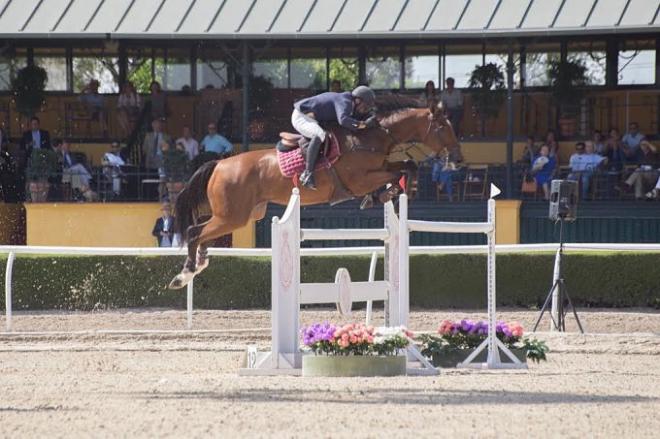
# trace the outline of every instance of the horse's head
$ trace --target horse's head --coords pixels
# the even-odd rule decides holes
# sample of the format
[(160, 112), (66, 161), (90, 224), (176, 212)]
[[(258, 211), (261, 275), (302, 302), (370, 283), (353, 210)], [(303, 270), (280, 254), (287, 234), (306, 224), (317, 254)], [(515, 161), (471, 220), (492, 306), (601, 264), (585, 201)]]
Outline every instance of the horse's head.
[(427, 122), (421, 124), (420, 129), (424, 131), (418, 134), (421, 142), (433, 150), (437, 154), (443, 152), (445, 148), (449, 151), (454, 151), (459, 150), (460, 146), (455, 132), (450, 122), (446, 117), (441, 103), (433, 101), (429, 103), (429, 111), (427, 117)]

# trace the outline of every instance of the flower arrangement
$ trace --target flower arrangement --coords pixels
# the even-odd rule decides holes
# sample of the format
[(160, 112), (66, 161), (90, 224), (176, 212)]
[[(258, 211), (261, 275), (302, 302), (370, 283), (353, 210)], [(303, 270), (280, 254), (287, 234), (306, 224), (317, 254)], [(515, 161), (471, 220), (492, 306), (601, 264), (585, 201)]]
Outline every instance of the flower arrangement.
[[(465, 319), (458, 321), (444, 320), (439, 326), (437, 331), (439, 335), (423, 334), (419, 338), (422, 343), (422, 354), (429, 357), (440, 354), (445, 354), (449, 351), (464, 350), (470, 350), (479, 346), (487, 337), (489, 330), (488, 321), (474, 321)], [(535, 362), (545, 361), (548, 348), (544, 342), (535, 339), (523, 338), (523, 327), (517, 322), (509, 322), (497, 321), (496, 326), (496, 336), (506, 346), (510, 349), (519, 349), (524, 351), (527, 358)]]
[(400, 350), (405, 349), (408, 345), (413, 334), (404, 327), (394, 327), (390, 328), (384, 327), (375, 328), (361, 324), (349, 324), (338, 326), (327, 323), (318, 323), (305, 327), (301, 331), (303, 345), (317, 355), (340, 356), (390, 356), (398, 354)]

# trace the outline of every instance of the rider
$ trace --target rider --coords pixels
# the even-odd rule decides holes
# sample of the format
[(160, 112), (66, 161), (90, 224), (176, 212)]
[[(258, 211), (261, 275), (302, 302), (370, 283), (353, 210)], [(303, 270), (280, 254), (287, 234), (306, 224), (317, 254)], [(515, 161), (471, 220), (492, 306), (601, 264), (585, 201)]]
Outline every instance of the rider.
[(300, 178), (300, 184), (311, 189), (316, 189), (313, 172), (320, 148), (326, 137), (326, 132), (319, 126), (319, 122), (337, 122), (341, 126), (352, 131), (378, 126), (376, 118), (371, 112), (375, 104), (375, 94), (369, 87), (359, 86), (351, 92), (327, 92), (295, 102), (291, 120), (294, 128), (301, 134), (310, 139), (306, 154), (306, 167)]

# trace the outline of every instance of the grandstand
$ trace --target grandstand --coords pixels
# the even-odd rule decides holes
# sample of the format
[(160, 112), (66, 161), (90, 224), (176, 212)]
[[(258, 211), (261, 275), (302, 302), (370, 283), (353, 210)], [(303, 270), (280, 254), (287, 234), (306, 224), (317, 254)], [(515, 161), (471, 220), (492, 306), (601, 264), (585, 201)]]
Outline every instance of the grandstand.
[[(145, 104), (128, 132), (122, 129), (117, 104), (120, 87), (130, 80), (148, 104), (150, 82), (159, 81), (167, 98), (166, 132), (177, 139), (188, 125), (199, 140), (211, 122), (234, 144), (234, 153), (273, 146), (279, 131), (290, 130), (289, 114), (295, 99), (330, 89), (331, 81), (340, 79), (343, 89), (367, 83), (380, 94), (395, 93), (419, 97), (429, 79), (441, 89), (451, 76), (465, 97), (461, 134), (462, 169), (450, 184), (455, 193), (451, 200), (432, 178), (432, 169), (424, 145), (401, 145), (393, 159), (413, 159), (421, 165), (414, 213), (416, 217), (483, 220), (486, 189), (490, 181), (505, 189), (506, 200), (498, 204), (498, 214), (510, 220), (498, 236), (498, 243), (554, 242), (553, 227), (547, 220), (542, 191), (522, 193), (522, 183), (529, 165), (522, 162), (527, 135), (534, 135), (538, 145), (552, 129), (558, 136), (558, 163), (553, 176), (564, 179), (570, 172), (569, 161), (576, 142), (591, 139), (595, 129), (605, 133), (616, 127), (623, 135), (632, 121), (660, 149), (659, 4), (652, 0), (553, 0), (545, 1), (333, 0), (117, 1), (5, 0), (0, 3), (0, 117), (3, 151), (0, 214), (0, 244), (134, 246), (153, 245), (150, 226), (158, 215), (158, 176), (145, 171), (138, 149), (150, 127), (150, 106)], [(27, 64), (43, 67), (49, 75), (42, 102), (36, 114), (52, 138), (68, 138), (78, 159), (89, 170), (98, 202), (79, 203), (73, 190), (55, 176), (46, 202), (31, 203), (24, 175), (27, 158), (20, 144), (30, 121), (18, 108), (12, 81)], [(616, 189), (640, 164), (630, 160), (618, 169), (603, 168), (594, 173), (590, 189), (580, 206), (581, 217), (568, 239), (585, 242), (658, 242), (660, 235), (659, 203), (635, 200), (635, 193)], [(566, 123), (548, 67), (565, 60), (587, 67), (578, 90), (581, 98)], [(503, 99), (490, 118), (479, 117), (479, 91), (468, 83), (474, 68), (493, 63), (503, 75)], [(359, 212), (353, 202), (331, 212), (325, 207), (305, 209), (303, 218), (320, 226), (351, 227), (351, 221), (369, 225), (376, 220), (372, 212)], [(119, 195), (113, 193), (113, 181), (104, 170), (102, 158), (114, 140), (120, 140), (126, 161)], [(269, 246), (268, 221), (248, 226), (234, 235), (234, 246)], [(91, 111), (80, 96), (91, 79), (99, 81), (103, 112)], [(451, 236), (442, 242), (469, 244), (465, 237)], [(417, 243), (439, 244), (419, 235)], [(280, 211), (273, 206), (265, 218)]]

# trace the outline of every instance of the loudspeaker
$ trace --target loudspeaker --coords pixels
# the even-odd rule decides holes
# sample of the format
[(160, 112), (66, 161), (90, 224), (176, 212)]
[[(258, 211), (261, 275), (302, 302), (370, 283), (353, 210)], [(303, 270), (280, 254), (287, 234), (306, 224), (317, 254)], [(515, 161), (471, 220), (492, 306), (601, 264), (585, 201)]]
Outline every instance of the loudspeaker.
[(549, 218), (554, 221), (561, 219), (571, 222), (577, 220), (578, 185), (576, 181), (562, 180), (552, 180), (551, 185), (551, 189), (549, 209)]

